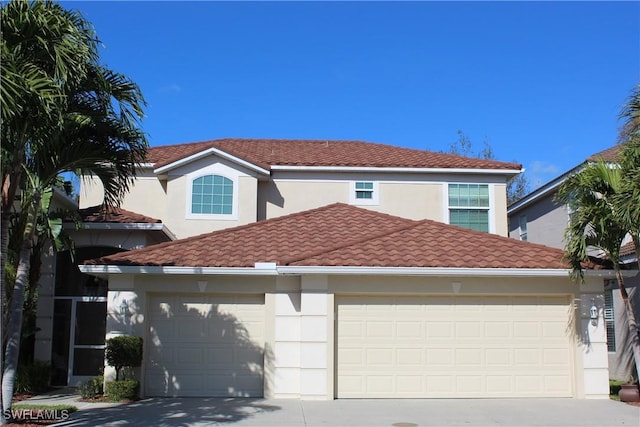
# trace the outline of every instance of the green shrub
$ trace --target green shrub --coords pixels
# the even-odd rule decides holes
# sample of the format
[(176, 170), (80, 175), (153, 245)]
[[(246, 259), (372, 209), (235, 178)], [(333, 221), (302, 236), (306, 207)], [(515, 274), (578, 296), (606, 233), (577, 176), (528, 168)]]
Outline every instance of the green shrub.
[(626, 382), (625, 381), (615, 380), (609, 380), (610, 394), (610, 396), (618, 398), (617, 397), (619, 392), (621, 388), (622, 384), (626, 384)]
[(49, 383), (50, 367), (47, 362), (39, 361), (36, 360), (32, 363), (19, 365), (17, 369), (15, 383), (15, 393), (39, 393), (47, 390)]
[(78, 387), (78, 391), (83, 399), (90, 399), (102, 394), (103, 390), (104, 377), (101, 375), (92, 378), (87, 381), (83, 383)]
[(141, 337), (123, 335), (112, 338), (106, 341), (105, 358), (109, 365), (114, 367), (116, 371), (116, 381), (118, 381), (120, 372), (123, 367), (140, 367), (142, 360), (143, 342)]
[(136, 380), (128, 379), (120, 380), (107, 382), (105, 386), (105, 393), (111, 400), (116, 402), (124, 399), (133, 400), (137, 399), (140, 387), (140, 383)]

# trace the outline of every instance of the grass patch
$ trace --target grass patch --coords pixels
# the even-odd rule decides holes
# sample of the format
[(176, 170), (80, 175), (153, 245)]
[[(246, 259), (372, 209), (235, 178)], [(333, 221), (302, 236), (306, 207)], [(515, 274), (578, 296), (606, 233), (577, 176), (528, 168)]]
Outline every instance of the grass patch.
[(19, 403), (11, 406), (11, 424), (31, 426), (46, 426), (68, 420), (71, 413), (78, 410), (77, 406), (63, 404), (59, 405), (29, 404), (25, 403)]
[(12, 409), (29, 410), (40, 410), (61, 411), (65, 410), (71, 413), (77, 411), (78, 409), (76, 406), (63, 404), (59, 405), (54, 405), (32, 404), (27, 404), (20, 403), (12, 405)]

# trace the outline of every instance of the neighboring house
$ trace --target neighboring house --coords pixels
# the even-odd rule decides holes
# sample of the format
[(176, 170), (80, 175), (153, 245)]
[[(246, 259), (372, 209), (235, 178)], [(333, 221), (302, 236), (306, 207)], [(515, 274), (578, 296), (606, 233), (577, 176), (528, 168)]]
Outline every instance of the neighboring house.
[[(569, 176), (578, 172), (586, 165), (601, 159), (612, 164), (616, 163), (620, 145), (616, 145), (589, 157), (583, 162), (515, 202), (508, 207), (509, 229), (509, 236), (513, 238), (558, 248), (564, 248), (564, 237), (569, 219), (568, 206), (555, 200), (557, 190)], [(604, 279), (605, 307), (604, 312), (607, 328), (607, 343), (609, 354), (609, 366), (611, 379), (627, 380), (630, 370), (632, 355), (629, 348), (620, 343), (627, 343), (628, 331), (624, 309), (617, 283), (614, 279)], [(640, 277), (636, 276), (626, 280), (626, 286), (635, 307), (636, 316), (640, 316), (640, 292), (636, 292), (636, 288), (640, 283)], [(632, 243), (627, 243), (621, 253), (623, 263), (637, 270), (637, 261)]]
[[(590, 319), (591, 308), (603, 310), (602, 277), (612, 277), (608, 271), (588, 272), (585, 286), (571, 283), (560, 250), (508, 239), (506, 182), (521, 171), (521, 165), (361, 142), (290, 140), (226, 139), (152, 148), (118, 215), (96, 216), (95, 206), (102, 204), (102, 190), (95, 180), (84, 180), (80, 202), (86, 227), (75, 232), (77, 246), (87, 248), (72, 261), (62, 259), (39, 308), (42, 314), (35, 358), (53, 361), (59, 383), (76, 384), (99, 370), (105, 337), (129, 332), (144, 337), (144, 362), (138, 373), (144, 396), (256, 396), (325, 399), (340, 397), (608, 397), (605, 326), (601, 318)], [(84, 325), (99, 325), (94, 334), (85, 333)], [(72, 265), (88, 261), (79, 271)]]

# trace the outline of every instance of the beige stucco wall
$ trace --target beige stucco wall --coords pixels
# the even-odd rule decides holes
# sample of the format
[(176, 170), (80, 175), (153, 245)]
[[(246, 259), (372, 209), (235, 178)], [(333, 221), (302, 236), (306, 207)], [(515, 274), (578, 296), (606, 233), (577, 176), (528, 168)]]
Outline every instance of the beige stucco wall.
[[(260, 182), (258, 186), (258, 219), (267, 219), (315, 208), (338, 202), (346, 203), (384, 213), (416, 220), (427, 219), (448, 222), (448, 208), (447, 194), (449, 182), (476, 182), (489, 184), (491, 189), (490, 231), (503, 236), (508, 236), (506, 185), (495, 177), (458, 177), (439, 175), (399, 174), (348, 174), (326, 173), (314, 175), (288, 174), (282, 179), (275, 175), (270, 182)], [(371, 181), (378, 184), (378, 203), (361, 204), (351, 198), (353, 181)]]
[(501, 184), (497, 183), (493, 185), (493, 192), (494, 210), (493, 208), (494, 233), (503, 236), (507, 237), (509, 232), (508, 228), (507, 209), (507, 205), (506, 184)]
[[(167, 196), (164, 184), (151, 170), (146, 169), (139, 172), (137, 177), (130, 185), (129, 192), (126, 193), (122, 201), (121, 208), (154, 218), (162, 220), (166, 217), (167, 202)], [(102, 204), (104, 196), (103, 187), (100, 181), (94, 177), (84, 177), (81, 181), (79, 204), (80, 209)]]
[[(506, 209), (506, 186), (504, 177), (488, 175), (392, 173), (302, 172), (274, 171), (271, 177), (260, 176), (253, 171), (216, 156), (210, 156), (186, 164), (170, 171), (165, 176), (157, 176), (149, 169), (142, 171), (124, 199), (122, 208), (162, 220), (177, 237), (181, 238), (320, 207), (337, 202), (348, 203), (380, 212), (416, 220), (427, 219), (448, 222), (447, 187), (448, 182), (473, 183), (485, 183), (491, 186), (492, 208), (490, 212), (490, 229), (493, 233), (506, 236), (508, 232)], [(234, 215), (223, 218), (201, 217), (197, 219), (188, 214), (190, 189), (188, 184), (192, 178), (207, 171), (221, 174), (233, 178), (238, 184), (237, 211)], [(83, 180), (80, 202), (82, 208), (102, 203), (102, 186), (94, 179)], [(370, 181), (377, 184), (378, 202), (364, 204), (353, 199), (353, 185), (354, 181)]]
[(189, 209), (187, 192), (190, 191), (190, 178), (185, 175), (170, 175), (167, 181), (167, 215), (163, 221), (172, 232), (179, 238), (183, 238), (204, 233), (251, 223), (256, 221), (257, 203), (257, 178), (245, 175), (237, 177), (238, 192), (237, 215), (230, 215), (223, 219), (212, 219), (205, 216), (201, 218), (189, 217), (188, 213)]
[[(248, 277), (189, 275), (119, 275), (110, 275), (110, 290), (108, 300), (109, 319), (107, 325), (108, 334), (127, 332), (142, 336), (148, 342), (148, 327), (145, 323), (146, 301), (153, 293), (164, 292), (202, 294), (257, 293), (265, 294), (265, 390), (265, 397), (316, 399), (334, 399), (334, 359), (335, 350), (334, 333), (334, 295), (416, 295), (503, 296), (514, 295), (565, 296), (567, 300), (567, 338), (572, 344), (572, 382), (573, 396), (579, 398), (608, 398), (608, 377), (606, 344), (603, 319), (602, 278), (588, 277), (584, 285), (578, 285), (563, 277), (436, 277), (358, 276), (327, 276), (323, 275)], [(123, 298), (133, 312), (129, 324), (123, 324), (117, 311)], [(594, 326), (589, 318), (589, 308), (594, 300), (598, 307), (599, 319)], [(107, 379), (114, 374), (108, 366), (105, 372)], [(198, 282), (207, 282), (202, 290)]]

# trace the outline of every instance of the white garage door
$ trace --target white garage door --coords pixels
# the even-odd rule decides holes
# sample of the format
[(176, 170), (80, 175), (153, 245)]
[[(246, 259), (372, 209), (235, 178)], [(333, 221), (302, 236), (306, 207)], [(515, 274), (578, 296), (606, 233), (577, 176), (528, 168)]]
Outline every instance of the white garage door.
[(148, 311), (149, 330), (145, 372), (145, 395), (150, 396), (248, 396), (259, 397), (263, 395), (264, 323), (264, 295), (239, 296), (165, 295), (156, 295), (149, 298)]
[(569, 313), (569, 297), (397, 297), (345, 296), (337, 298), (337, 397), (346, 398), (503, 397), (572, 397), (572, 388)]

